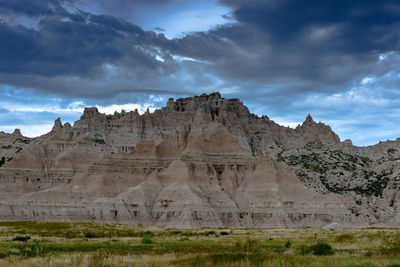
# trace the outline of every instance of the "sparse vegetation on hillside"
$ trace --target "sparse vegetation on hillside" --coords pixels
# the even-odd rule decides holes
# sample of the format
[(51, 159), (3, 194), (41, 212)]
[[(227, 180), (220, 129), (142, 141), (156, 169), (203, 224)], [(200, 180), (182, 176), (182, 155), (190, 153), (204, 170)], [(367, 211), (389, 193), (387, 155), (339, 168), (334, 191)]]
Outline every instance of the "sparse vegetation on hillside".
[[(368, 157), (344, 152), (340, 150), (331, 150), (322, 144), (314, 142), (309, 142), (302, 149), (290, 150), (280, 144), (281, 151), (275, 155), (277, 160), (285, 163), (292, 168), (296, 168), (295, 172), (299, 179), (308, 186), (313, 187), (317, 185), (316, 181), (320, 182), (326, 191), (340, 194), (348, 192), (354, 192), (361, 196), (381, 198), (385, 189), (389, 186), (391, 180), (394, 188), (398, 185), (398, 181), (394, 178), (389, 178), (393, 173), (393, 169), (385, 169), (379, 173), (375, 170), (370, 168), (374, 161)], [(390, 147), (388, 151), (389, 158), (381, 158), (374, 164), (381, 164), (386, 161), (393, 159), (393, 155), (398, 150)]]

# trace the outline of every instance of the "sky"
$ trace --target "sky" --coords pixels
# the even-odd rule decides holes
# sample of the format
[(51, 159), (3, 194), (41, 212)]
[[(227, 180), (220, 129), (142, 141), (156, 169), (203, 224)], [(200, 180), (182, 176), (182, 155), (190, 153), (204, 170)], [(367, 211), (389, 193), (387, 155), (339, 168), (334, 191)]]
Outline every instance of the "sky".
[(310, 113), (315, 120), (329, 124), (342, 140), (352, 139), (354, 144), (364, 146), (400, 137), (400, 2), (395, 0), (114, 0), (0, 0), (0, 131), (11, 132), (18, 127), (25, 136), (38, 136), (49, 131), (58, 116), (64, 123), (78, 120), (85, 106), (96, 106), (102, 112), (109, 114), (122, 109), (143, 111), (163, 107), (170, 97), (177, 98), (219, 91), (224, 98), (240, 98), (254, 114), (265, 115), (284, 126), (297, 127)]

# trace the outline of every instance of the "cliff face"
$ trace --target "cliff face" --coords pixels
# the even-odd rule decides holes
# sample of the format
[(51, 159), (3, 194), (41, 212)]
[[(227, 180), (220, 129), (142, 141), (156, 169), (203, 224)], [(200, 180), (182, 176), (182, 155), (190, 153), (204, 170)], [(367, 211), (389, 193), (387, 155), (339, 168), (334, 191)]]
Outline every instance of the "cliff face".
[[(237, 99), (222, 99), (219, 93), (175, 100), (170, 99), (164, 108), (141, 115), (136, 111), (116, 113), (110, 115), (100, 114), (96, 108), (86, 108), (80, 119), (72, 126), (57, 119), (51, 132), (33, 139), (25, 138), (17, 131), (11, 134), (0, 133), (1, 150), (0, 157), (4, 155), (6, 160), (0, 168), (0, 220), (16, 219), (94, 221), (159, 225), (174, 227), (230, 226), (239, 227), (272, 227), (314, 225), (323, 225), (334, 221), (343, 223), (396, 222), (398, 190), (395, 181), (398, 173), (395, 161), (397, 150), (397, 142), (380, 144), (374, 147), (364, 148), (353, 147), (348, 141), (341, 143), (337, 135), (326, 125), (314, 122), (310, 115), (303, 124), (295, 129), (280, 126), (265, 116), (259, 117), (253, 114)], [(365, 173), (369, 174), (369, 184), (364, 181)], [(385, 159), (380, 158), (388, 153)]]

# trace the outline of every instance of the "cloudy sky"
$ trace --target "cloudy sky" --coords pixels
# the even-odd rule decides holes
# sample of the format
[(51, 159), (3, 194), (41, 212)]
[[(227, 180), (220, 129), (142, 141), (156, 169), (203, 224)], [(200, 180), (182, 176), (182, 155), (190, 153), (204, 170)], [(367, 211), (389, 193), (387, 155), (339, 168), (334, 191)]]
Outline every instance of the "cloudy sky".
[(115, 110), (150, 109), (162, 107), (170, 96), (176, 98), (220, 91), (224, 98), (239, 97), (255, 114), (265, 114), (279, 123), (293, 127), (302, 122), (309, 112), (316, 121), (328, 123), (343, 139), (351, 138), (356, 145), (370, 145), (382, 140), (400, 138), (400, 1), (392, 0), (158, 0), (0, 0), (0, 131), (10, 132), (19, 127), (26, 136), (35, 136), (48, 132), (56, 118), (60, 116), (63, 122), (73, 122), (79, 118), (84, 106), (97, 106), (102, 112), (111, 113)]

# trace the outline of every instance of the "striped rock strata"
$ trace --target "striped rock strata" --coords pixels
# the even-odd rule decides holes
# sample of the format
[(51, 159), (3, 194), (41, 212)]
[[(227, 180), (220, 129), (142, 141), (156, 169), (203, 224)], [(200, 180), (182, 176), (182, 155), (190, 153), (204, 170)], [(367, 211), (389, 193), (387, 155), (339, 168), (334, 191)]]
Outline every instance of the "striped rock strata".
[(51, 132), (36, 138), (25, 138), (17, 131), (12, 134), (0, 133), (1, 155), (6, 158), (0, 169), (0, 220), (43, 220), (111, 222), (134, 224), (159, 225), (171, 227), (294, 227), (308, 225), (324, 225), (332, 222), (353, 223), (368, 221), (367, 217), (357, 216), (350, 209), (353, 199), (331, 192), (322, 192), (306, 186), (283, 160), (276, 161), (282, 141), (293, 146), (323, 140), (324, 144), (335, 146), (340, 143), (339, 138), (326, 126), (310, 122), (296, 129), (281, 127), (265, 116), (260, 118), (253, 114), (237, 99), (224, 99), (217, 93), (174, 100), (170, 99), (164, 108), (141, 115), (136, 111), (107, 115), (99, 113), (96, 108), (86, 108), (80, 119), (72, 126), (57, 119)]

